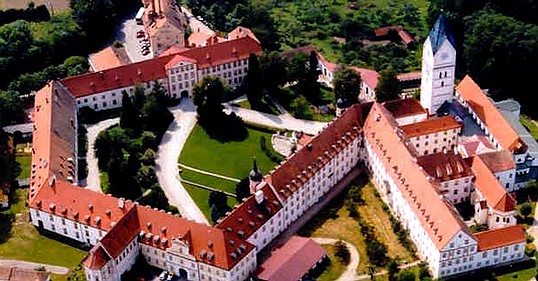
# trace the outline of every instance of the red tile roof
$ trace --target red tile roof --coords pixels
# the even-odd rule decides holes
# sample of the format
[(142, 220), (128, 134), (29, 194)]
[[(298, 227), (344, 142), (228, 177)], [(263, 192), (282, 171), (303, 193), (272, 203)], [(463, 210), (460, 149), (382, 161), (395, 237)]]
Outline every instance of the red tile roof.
[(93, 248), (92, 248), (88, 254), (87, 254), (82, 263), (85, 267), (96, 270), (103, 268), (111, 259), (111, 257), (105, 252), (101, 246), (97, 246)]
[(491, 249), (498, 248), (515, 244), (520, 243), (525, 243), (526, 240), (525, 231), (521, 225), (512, 226), (496, 229), (475, 233), (475, 236), (478, 242), (478, 251), (486, 251)]
[(258, 39), (252, 31), (248, 28), (241, 26), (237, 26), (237, 27), (228, 33), (228, 35), (227, 35), (229, 40), (232, 40), (244, 37), (249, 37), (260, 43)]
[(403, 136), (398, 133), (397, 125), (391, 114), (380, 104), (374, 103), (364, 126), (364, 137), (375, 153), (379, 156), (383, 166), (388, 168), (388, 173), (393, 179), (404, 198), (408, 203), (428, 235), (438, 249), (441, 249), (451, 241), (454, 236), (460, 232), (466, 233), (472, 237), (470, 231), (452, 205), (438, 193), (438, 187), (435, 183), (428, 180), (427, 176), (419, 166), (403, 141)]
[(282, 247), (273, 251), (271, 255), (261, 266), (261, 272), (258, 273), (256, 277), (261, 280), (267, 281), (300, 280), (305, 274), (309, 272), (312, 267), (319, 261), (327, 255), (325, 249), (310, 239), (296, 236), (292, 236)]
[(465, 150), (461, 152), (467, 155), (464, 156), (468, 157), (487, 152), (491, 152), (496, 151), (495, 148), (487, 138), (487, 137), (479, 135), (475, 135), (468, 137), (460, 137), (458, 142), (459, 146)]
[(362, 82), (366, 84), (370, 89), (374, 91), (377, 86), (379, 78), (379, 74), (374, 70), (364, 68), (352, 67), (353, 70), (361, 75), (361, 78)]
[(465, 77), (456, 88), (456, 92), (466, 101), (482, 121), (491, 133), (504, 149), (506, 149), (513, 153), (523, 153), (526, 151), (527, 147), (515, 130), (511, 127), (510, 123), (506, 120), (489, 98), (484, 94), (478, 85), (474, 82), (470, 76), (465, 76)]
[(89, 55), (89, 61), (93, 71), (100, 71), (117, 67), (131, 63), (130, 59), (127, 54), (124, 48), (108, 47), (98, 52)]
[(284, 200), (290, 196), (329, 161), (349, 143), (358, 138), (361, 131), (362, 117), (362, 109), (360, 104), (356, 104), (347, 109), (339, 118), (333, 121), (315, 137), (311, 140), (309, 144), (290, 156), (287, 161), (275, 168), (270, 174), (265, 177), (265, 181), (272, 185), (280, 198)]
[(404, 27), (397, 25), (399, 26), (393, 26), (378, 28), (374, 29), (374, 33), (376, 37), (388, 36), (389, 32), (390, 31), (395, 31), (403, 42), (406, 44), (408, 44), (414, 41), (414, 39), (402, 28)]
[(440, 182), (471, 176), (473, 175), (471, 168), (467, 164), (462, 158), (460, 154), (456, 154), (452, 151), (448, 151), (447, 153), (440, 152), (438, 153), (422, 156), (417, 159), (419, 164), (429, 175), (435, 179)]
[(186, 45), (190, 47), (200, 47), (212, 44), (220, 43), (226, 40), (226, 39), (216, 34), (210, 34), (202, 32), (194, 32), (188, 37)]
[(405, 99), (399, 99), (388, 101), (383, 103), (383, 105), (396, 119), (398, 118), (410, 116), (414, 115), (425, 114), (427, 115), (427, 111), (423, 108), (419, 101), (414, 98), (407, 98)]
[(274, 215), (281, 210), (282, 206), (277, 197), (269, 186), (262, 182), (263, 186), (259, 189), (263, 194), (263, 200), (261, 203), (257, 203), (254, 194), (249, 197), (216, 225), (216, 227), (224, 230), (237, 238), (245, 240), (249, 238), (252, 234), (265, 224)]
[(502, 151), (497, 151), (486, 153), (480, 154), (478, 155), (489, 169), (493, 173), (505, 171), (517, 168), (512, 154), (506, 150), (500, 150)]
[(194, 63), (196, 63), (197, 62), (193, 59), (180, 55), (176, 55), (165, 65), (165, 69), (167, 70), (174, 67), (177, 64), (181, 62)]
[(407, 137), (413, 137), (439, 132), (455, 129), (461, 128), (462, 124), (458, 123), (453, 116), (445, 116), (437, 118), (429, 119), (424, 121), (406, 125), (402, 126), (401, 128)]
[(502, 187), (495, 177), (480, 157), (474, 156), (472, 163), (472, 167), (475, 173), (475, 186), (478, 191), (483, 195), (490, 206), (499, 211), (504, 212), (509, 212), (515, 210), (516, 203), (514, 199), (507, 192), (504, 187)]
[(422, 72), (420, 71), (415, 71), (417, 72), (403, 73), (397, 75), (397, 79), (400, 81), (413, 80), (417, 80), (422, 78)]

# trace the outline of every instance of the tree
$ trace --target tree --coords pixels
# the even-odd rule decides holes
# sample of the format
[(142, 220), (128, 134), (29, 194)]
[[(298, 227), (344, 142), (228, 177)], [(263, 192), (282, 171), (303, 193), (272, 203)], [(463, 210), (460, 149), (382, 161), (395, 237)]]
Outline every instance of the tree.
[(140, 114), (138, 110), (133, 106), (131, 99), (129, 95), (126, 91), (122, 91), (122, 106), (120, 118), (120, 127), (127, 129), (141, 129), (140, 118)]
[(142, 164), (145, 165), (154, 165), (156, 156), (155, 151), (150, 148), (148, 148), (144, 153), (140, 159)]
[(395, 71), (390, 67), (381, 71), (379, 81), (375, 89), (376, 97), (377, 102), (383, 102), (391, 100), (399, 99), (400, 89), (399, 80), (397, 79)]
[(398, 275), (399, 270), (399, 266), (397, 261), (393, 259), (392, 259), (387, 263), (387, 267), (388, 277), (389, 281), (391, 281), (395, 280), (397, 273)]
[(284, 85), (287, 81), (287, 74), (286, 69), (287, 63), (285, 59), (277, 52), (271, 51), (273, 52), (266, 52), (261, 55), (259, 59), (260, 68), (262, 73), (263, 82), (263, 86), (267, 94), (274, 96), (277, 92), (278, 88)]
[(210, 194), (209, 198), (209, 202), (208, 202), (211, 208), (211, 218), (213, 222), (215, 222), (222, 217), (230, 210), (230, 208), (227, 204), (227, 197), (225, 193), (221, 191), (212, 191)]
[(262, 75), (257, 57), (255, 54), (250, 54), (248, 60), (249, 64), (248, 70), (246, 78), (247, 94), (247, 98), (252, 107), (256, 107), (262, 101), (263, 93), (262, 79)]
[(399, 273), (398, 276), (397, 280), (400, 281), (415, 281), (416, 275), (415, 277), (415, 273), (411, 271), (406, 270)]
[(211, 117), (215, 117), (221, 114), (223, 109), (221, 104), (224, 91), (227, 91), (228, 86), (225, 83), (220, 77), (207, 75), (209, 76), (204, 76), (202, 80), (195, 85), (193, 89), (193, 102), (197, 107), (197, 111), (200, 118)]
[(428, 278), (431, 278), (431, 276), (428, 269), (428, 264), (425, 262), (420, 262), (419, 265), (419, 280), (424, 280)]
[(334, 90), (336, 101), (339, 107), (347, 108), (353, 104), (358, 102), (358, 96), (360, 91), (361, 83), (361, 79), (360, 74), (356, 72), (352, 69), (348, 67), (340, 67), (336, 70), (335, 75), (333, 80)]
[(133, 97), (133, 103), (137, 110), (138, 109), (140, 111), (142, 110), (146, 101), (146, 98), (145, 91), (142, 85), (137, 84), (135, 87)]
[(342, 263), (346, 265), (349, 264), (350, 260), (350, 253), (345, 243), (340, 240), (334, 244), (335, 250), (335, 256), (339, 258), (341, 262)]
[(250, 181), (248, 177), (244, 177), (246, 178), (241, 179), (241, 181), (237, 183), (235, 189), (235, 193), (237, 197), (237, 201), (240, 202), (241, 202), (243, 198), (246, 198), (250, 196)]
[(12, 91), (0, 91), (0, 128), (9, 125), (22, 122), (25, 116), (20, 100), (16, 92)]
[(299, 96), (293, 100), (290, 105), (290, 110), (293, 116), (297, 118), (309, 120), (313, 120), (313, 112), (307, 100), (304, 96)]
[(318, 67), (318, 62), (317, 55), (315, 51), (311, 51), (309, 59), (308, 68), (306, 75), (305, 86), (306, 92), (306, 96), (308, 100), (317, 105), (320, 101), (320, 86), (318, 82), (318, 78), (321, 73)]
[(528, 202), (524, 202), (526, 203), (523, 203), (520, 209), (520, 212), (523, 217), (524, 215), (524, 218), (528, 218), (532, 211), (532, 204)]

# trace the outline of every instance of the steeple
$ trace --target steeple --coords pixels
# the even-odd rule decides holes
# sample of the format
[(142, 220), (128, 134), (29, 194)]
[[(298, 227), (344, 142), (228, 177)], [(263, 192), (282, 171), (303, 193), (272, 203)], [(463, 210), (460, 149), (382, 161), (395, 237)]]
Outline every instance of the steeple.
[(443, 13), (441, 13), (430, 32), (429, 35), (430, 40), (433, 53), (435, 55), (442, 45), (447, 39), (455, 49), (455, 40), (451, 29), (447, 19)]
[(259, 171), (256, 160), (254, 157), (253, 162), (253, 167), (249, 174), (249, 177), (251, 181), (255, 182), (259, 182), (261, 181), (263, 176), (261, 172)]

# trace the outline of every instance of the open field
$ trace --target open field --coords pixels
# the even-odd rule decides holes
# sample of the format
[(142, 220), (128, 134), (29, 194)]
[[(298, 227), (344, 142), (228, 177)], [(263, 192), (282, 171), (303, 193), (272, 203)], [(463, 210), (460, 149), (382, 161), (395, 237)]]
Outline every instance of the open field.
[(271, 170), (275, 165), (263, 152), (260, 148), (260, 137), (265, 136), (269, 141), (272, 134), (248, 128), (248, 137), (242, 141), (220, 142), (210, 138), (200, 126), (196, 125), (190, 135), (185, 145), (179, 158), (180, 163), (202, 170), (216, 173), (234, 178), (240, 179), (247, 176), (252, 167), (253, 158), (255, 157), (259, 168), (264, 174)]
[(51, 10), (56, 11), (61, 10), (65, 10), (69, 9), (69, 0), (0, 0), (0, 9), (6, 10), (11, 8), (22, 9), (26, 8), (30, 2), (34, 2), (36, 6), (44, 4), (46, 5), (50, 12)]
[(86, 252), (63, 243), (41, 235), (38, 232), (28, 221), (28, 209), (25, 205), (28, 189), (17, 189), (13, 197), (12, 206), (8, 210), (1, 212), (1, 217), (0, 226), (1, 230), (0, 235), (0, 258), (16, 259), (34, 262), (45, 263), (72, 268), (80, 263)]

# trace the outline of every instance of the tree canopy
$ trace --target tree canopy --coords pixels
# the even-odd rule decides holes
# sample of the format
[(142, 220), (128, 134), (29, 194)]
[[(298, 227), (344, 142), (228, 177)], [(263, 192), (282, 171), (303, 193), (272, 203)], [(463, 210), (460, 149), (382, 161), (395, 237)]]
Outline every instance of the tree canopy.
[(379, 80), (377, 85), (375, 89), (376, 97), (377, 102), (383, 102), (391, 100), (399, 99), (400, 89), (400, 83), (397, 78), (396, 73), (393, 69), (389, 67), (389, 68), (384, 70), (379, 73)]
[(353, 104), (358, 102), (358, 97), (360, 90), (361, 83), (361, 79), (360, 74), (356, 72), (352, 69), (348, 67), (339, 67), (336, 71), (334, 75), (333, 83), (334, 87), (334, 91), (338, 106), (345, 108), (350, 106)]

